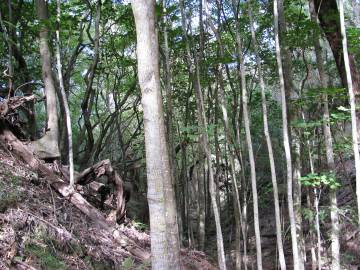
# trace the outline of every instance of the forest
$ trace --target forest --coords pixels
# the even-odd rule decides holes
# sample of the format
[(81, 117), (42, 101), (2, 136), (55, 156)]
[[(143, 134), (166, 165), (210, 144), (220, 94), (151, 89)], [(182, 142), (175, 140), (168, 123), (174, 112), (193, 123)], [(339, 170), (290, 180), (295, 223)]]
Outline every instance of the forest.
[(34, 0), (0, 0), (0, 174), (0, 269), (99, 269), (151, 269), (156, 270), (205, 269), (356, 270), (360, 266), (360, 0)]

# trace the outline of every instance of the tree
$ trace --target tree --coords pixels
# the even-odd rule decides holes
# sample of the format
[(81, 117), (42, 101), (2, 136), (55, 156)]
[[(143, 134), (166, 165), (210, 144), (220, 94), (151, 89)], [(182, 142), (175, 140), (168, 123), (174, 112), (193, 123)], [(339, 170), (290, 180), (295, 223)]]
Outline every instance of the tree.
[(73, 187), (74, 183), (74, 170), (73, 151), (72, 132), (70, 111), (68, 102), (64, 86), (64, 83), (62, 71), (62, 67), (60, 47), (60, 38), (61, 8), (61, 4), (60, 0), (57, 0), (57, 20), (58, 28), (56, 31), (56, 53), (57, 67), (59, 82), (60, 89), (62, 100), (64, 106), (65, 112), (66, 125), (68, 148), (69, 175), (70, 181), (70, 186)]
[(146, 149), (147, 176), (148, 182), (148, 201), (150, 213), (151, 244), (152, 256), (152, 269), (180, 269), (180, 248), (176, 212), (176, 207), (174, 191), (172, 186), (170, 165), (163, 112), (163, 108), (160, 89), (159, 60), (158, 43), (155, 26), (155, 1), (139, 0), (132, 0), (132, 7), (135, 19), (137, 38), (137, 50), (138, 72), (139, 83), (142, 93), (142, 104), (144, 112), (145, 145)]
[(242, 38), (240, 32), (240, 26), (238, 20), (237, 15), (239, 11), (238, 8), (237, 1), (233, 0), (232, 2), (233, 10), (234, 15), (237, 20), (236, 23), (236, 38), (237, 50), (238, 62), (240, 66), (239, 75), (241, 82), (242, 99), (241, 99), (243, 111), (243, 117), (245, 129), (246, 144), (248, 152), (248, 157), (250, 165), (250, 173), (253, 202), (254, 229), (255, 233), (257, 260), (257, 268), (262, 270), (262, 259), (261, 240), (259, 219), (258, 198), (255, 162), (250, 125), (248, 105), (248, 97), (246, 81), (246, 74), (245, 63), (242, 50), (243, 50), (243, 43)]
[[(328, 1), (315, 0), (314, 2), (320, 25), (323, 31), (332, 51), (336, 65), (343, 87), (346, 87), (348, 83), (345, 64), (345, 58), (344, 54), (345, 50), (343, 47), (342, 38), (341, 26), (339, 9), (336, 0), (326, 0)], [(348, 59), (350, 67), (350, 71), (352, 78), (353, 90), (357, 96), (360, 92), (360, 73), (357, 68), (356, 63), (355, 56), (351, 54), (347, 54), (349, 55)], [(359, 114), (357, 117), (359, 123)], [(356, 98), (356, 102), (359, 103), (359, 102)]]
[(186, 25), (187, 25), (184, 8), (184, 2), (185, 1), (181, 0), (180, 3), (183, 37), (185, 38), (186, 46), (186, 58), (189, 74), (192, 80), (195, 92), (196, 97), (197, 113), (197, 118), (199, 122), (199, 126), (201, 131), (201, 135), (200, 140), (202, 153), (205, 154), (208, 167), (209, 171), (209, 190), (212, 208), (213, 210), (216, 228), (217, 251), (219, 268), (222, 270), (226, 268), (225, 254), (221, 224), (219, 209), (217, 204), (216, 197), (215, 184), (211, 151), (209, 144), (209, 140), (207, 131), (208, 127), (204, 104), (204, 100), (201, 86), (200, 77), (200, 70), (197, 53), (195, 55), (193, 63), (191, 59), (190, 43), (188, 38)]
[[(243, 224), (241, 219), (242, 215), (240, 198), (236, 172), (235, 167), (235, 160), (234, 149), (230, 145), (233, 140), (231, 134), (229, 126), (228, 111), (227, 109), (228, 105), (226, 101), (225, 90), (223, 78), (223, 74), (225, 65), (221, 63), (220, 66), (219, 71), (216, 72), (217, 78), (219, 82), (218, 98), (222, 113), (223, 117), (222, 117), (224, 129), (225, 136), (227, 143), (229, 156), (230, 168), (230, 176), (232, 185), (233, 193), (233, 197), (234, 213), (236, 228), (235, 234), (236, 239), (235, 243), (236, 247), (236, 255), (235, 263), (236, 269), (241, 269), (241, 236), (240, 232), (244, 225)], [(222, 60), (225, 56), (224, 48), (219, 31), (215, 26), (209, 13), (208, 1), (205, 1), (204, 6), (205, 13), (206, 17), (206, 21), (214, 33), (216, 38), (219, 49), (219, 56)], [(246, 255), (246, 244), (244, 247), (244, 258)], [(215, 106), (219, 106), (216, 103)], [(245, 269), (246, 267), (246, 261), (245, 263)]]
[[(331, 212), (332, 230), (331, 235), (332, 257), (332, 269), (339, 269), (340, 265), (340, 261), (339, 224), (339, 218), (336, 193), (337, 190), (331, 189), (329, 194), (331, 205)], [(330, 126), (330, 115), (329, 111), (328, 96), (326, 92), (323, 97), (324, 107), (323, 111), (324, 119), (323, 129), (324, 131), (326, 153), (327, 165), (328, 169), (330, 173), (335, 173), (335, 161), (333, 147), (333, 141), (332, 134)], [(323, 89), (327, 88), (326, 78), (325, 76), (322, 52), (320, 44), (318, 37), (314, 35), (314, 44), (317, 67), (319, 75), (321, 86)], [(316, 13), (315, 9), (314, 0), (309, 0), (309, 8), (312, 21), (316, 23)], [(320, 247), (318, 243), (318, 267), (321, 268), (321, 260)], [(316, 224), (317, 228), (319, 235), (319, 226), (320, 225)], [(316, 208), (318, 208), (318, 203), (316, 200)], [(320, 241), (318, 238), (318, 242)]]
[(291, 235), (294, 266), (294, 270), (301, 270), (301, 263), (299, 257), (298, 241), (297, 236), (293, 200), (293, 194), (292, 184), (293, 180), (292, 163), (291, 153), (290, 146), (288, 130), (288, 126), (287, 105), (285, 89), (284, 76), (282, 64), (281, 52), (279, 40), (279, 19), (278, 0), (274, 0), (273, 10), (274, 12), (274, 27), (276, 54), (276, 58), (277, 62), (279, 79), (280, 83), (281, 99), (282, 108), (283, 140), (286, 160), (287, 180), (287, 192), (288, 208), (290, 224)]
[[(360, 158), (358, 140), (358, 122), (356, 118), (356, 106), (355, 93), (358, 93), (356, 87), (360, 88), (360, 86), (356, 85), (357, 81), (356, 76), (353, 83), (352, 73), (347, 45), (347, 39), (345, 23), (343, 1), (339, 0), (340, 25), (341, 29), (342, 41), (343, 55), (346, 74), (346, 78), (349, 95), (349, 99), (351, 115), (352, 133), (352, 140), (354, 155), (355, 162), (356, 184), (357, 204), (358, 208), (358, 222), (360, 225)], [(336, 267), (341, 264), (337, 261)], [(333, 247), (339, 250), (339, 247)]]
[(39, 46), (40, 50), (40, 58), (42, 65), (42, 76), (44, 84), (46, 101), (47, 119), (45, 135), (40, 139), (33, 142), (33, 145), (36, 153), (43, 159), (56, 159), (60, 157), (59, 146), (58, 148), (59, 130), (58, 125), (57, 102), (55, 85), (52, 73), (51, 54), (48, 42), (49, 38), (49, 31), (48, 26), (49, 18), (47, 6), (45, 0), (35, 0), (38, 19), (40, 20), (41, 26), (39, 36), (40, 42)]
[(261, 92), (261, 96), (263, 116), (264, 133), (266, 140), (269, 158), (271, 174), (271, 178), (273, 187), (276, 227), (277, 247), (278, 247), (280, 268), (283, 270), (286, 269), (286, 264), (285, 260), (283, 244), (282, 239), (282, 234), (280, 213), (279, 200), (277, 179), (276, 172), (275, 163), (272, 144), (269, 130), (268, 121), (267, 103), (266, 99), (265, 86), (260, 56), (259, 58), (259, 50), (255, 32), (252, 12), (251, 1), (249, 1), (248, 14), (249, 14), (251, 35), (252, 37), (252, 42), (254, 49), (258, 71), (259, 83)]

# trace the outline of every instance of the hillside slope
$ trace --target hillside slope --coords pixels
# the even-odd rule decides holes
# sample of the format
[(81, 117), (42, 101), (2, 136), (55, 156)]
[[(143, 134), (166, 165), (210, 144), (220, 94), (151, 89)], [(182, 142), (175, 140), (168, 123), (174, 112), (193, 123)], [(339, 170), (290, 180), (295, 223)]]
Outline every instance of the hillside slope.
[[(8, 150), (0, 145), (0, 269), (149, 269), (150, 265), (149, 260), (145, 261), (135, 256), (128, 251), (125, 245), (119, 245), (108, 232), (102, 229), (66, 199), (52, 189), (47, 181), (31, 170), (28, 165), (18, 159)], [(117, 226), (117, 230), (144, 250), (150, 252), (150, 238), (147, 231), (143, 231), (144, 227), (131, 220), (127, 219), (125, 223)], [(204, 254), (196, 251), (183, 250), (183, 261), (187, 269), (215, 269), (206, 259)]]

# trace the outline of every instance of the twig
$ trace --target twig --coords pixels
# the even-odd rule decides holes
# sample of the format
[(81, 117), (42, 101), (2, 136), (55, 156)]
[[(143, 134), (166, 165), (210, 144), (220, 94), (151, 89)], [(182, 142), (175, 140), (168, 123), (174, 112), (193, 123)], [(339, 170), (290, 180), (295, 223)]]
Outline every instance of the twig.
[(12, 262), (18, 266), (18, 268), (19, 266), (21, 270), (37, 270), (37, 269), (29, 265), (24, 262), (20, 261), (20, 260), (15, 258), (15, 259), (12, 260)]
[(26, 214), (36, 218), (37, 219), (49, 226), (56, 230), (59, 234), (64, 234), (67, 238), (72, 239), (76, 241), (78, 241), (70, 232), (65, 229), (59, 227), (54, 225), (40, 217), (37, 216), (37, 215), (30, 213), (32, 212), (25, 211), (21, 209), (18, 209), (21, 211)]
[(53, 194), (52, 189), (49, 183), (48, 182), (48, 187), (50, 191), (52, 200), (53, 210), (56, 224), (58, 224), (58, 222), (56, 214), (56, 206)]

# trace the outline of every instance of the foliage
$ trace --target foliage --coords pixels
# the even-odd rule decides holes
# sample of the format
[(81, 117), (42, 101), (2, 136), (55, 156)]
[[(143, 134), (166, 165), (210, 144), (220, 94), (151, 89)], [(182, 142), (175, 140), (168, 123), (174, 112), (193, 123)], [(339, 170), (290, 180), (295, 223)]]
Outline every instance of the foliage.
[(62, 269), (67, 269), (67, 267), (63, 261), (54, 254), (53, 253), (49, 247), (46, 247), (30, 243), (32, 244), (27, 244), (25, 247), (25, 253), (26, 255), (30, 255), (36, 258), (36, 259), (41, 266), (42, 268), (51, 270)]
[(134, 266), (134, 264), (135, 262), (133, 258), (129, 257), (128, 258), (124, 258), (126, 259), (122, 262), (122, 268), (125, 270), (129, 270), (134, 269), (135, 264)]
[(322, 174), (314, 173), (310, 173), (300, 178), (302, 185), (306, 186), (307, 187), (319, 188), (323, 187), (327, 187), (331, 189), (337, 189), (341, 186), (339, 182), (337, 181), (336, 176), (332, 173), (326, 173)]
[(133, 219), (132, 224), (137, 230), (142, 231), (147, 231), (149, 230), (149, 226), (148, 225), (138, 221), (134, 220)]
[[(4, 179), (0, 181), (0, 213), (1, 213), (5, 212), (8, 208), (12, 208), (16, 207), (17, 204), (22, 201), (24, 196), (22, 191), (21, 190), (21, 186), (18, 177), (10, 173), (5, 171), (4, 176), (0, 177)], [(1, 167), (0, 170), (2, 169)]]

